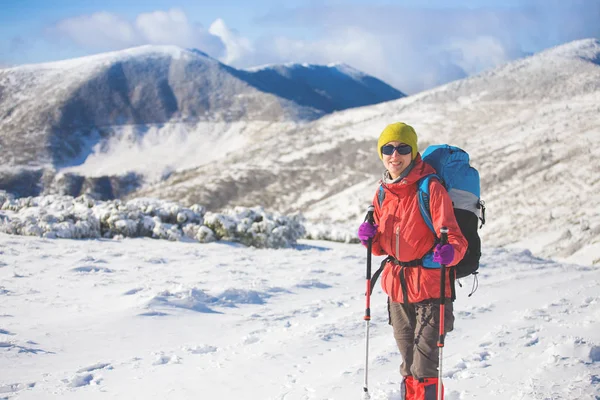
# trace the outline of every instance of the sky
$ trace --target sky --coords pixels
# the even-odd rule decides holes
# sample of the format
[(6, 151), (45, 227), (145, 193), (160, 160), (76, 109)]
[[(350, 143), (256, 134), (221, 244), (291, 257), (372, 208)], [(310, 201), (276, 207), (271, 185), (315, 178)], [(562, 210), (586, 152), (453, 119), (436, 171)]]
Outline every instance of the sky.
[(543, 49), (581, 38), (600, 37), (600, 0), (526, 0), (520, 1), (492, 0), (470, 1), (463, 0), (393, 1), (380, 0), (318, 1), (293, 1), (284, 3), (275, 0), (245, 1), (123, 1), (25, 0), (0, 0), (0, 65), (7, 66), (59, 60), (147, 44), (169, 44), (200, 49), (227, 64), (239, 68), (275, 63), (300, 62), (323, 64), (342, 62), (382, 79), (409, 94), (478, 72)]

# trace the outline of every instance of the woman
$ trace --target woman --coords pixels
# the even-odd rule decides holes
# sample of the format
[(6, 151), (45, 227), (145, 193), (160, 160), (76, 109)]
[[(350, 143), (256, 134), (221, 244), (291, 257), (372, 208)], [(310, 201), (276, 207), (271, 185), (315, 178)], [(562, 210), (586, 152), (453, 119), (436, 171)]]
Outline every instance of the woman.
[[(386, 170), (381, 185), (383, 192), (379, 191), (374, 198), (374, 226), (365, 221), (359, 228), (358, 235), (364, 245), (372, 238), (372, 250), (374, 255), (389, 255), (388, 260), (382, 275), (382, 286), (389, 298), (390, 321), (393, 327), (394, 336), (403, 360), (400, 369), (403, 379), (402, 386), (403, 400), (435, 400), (437, 395), (438, 355), (440, 280), (440, 263), (451, 267), (461, 260), (467, 248), (467, 242), (459, 228), (454, 215), (452, 202), (445, 188), (437, 179), (432, 179), (430, 185), (430, 210), (434, 227), (438, 237), (442, 227), (448, 227), (448, 243), (442, 246), (421, 217), (417, 195), (417, 184), (420, 179), (436, 172), (431, 166), (423, 162), (418, 151), (416, 133), (411, 126), (399, 122), (387, 126), (380, 135), (377, 146), (379, 155)], [(445, 309), (445, 332), (453, 330), (454, 318), (452, 308), (452, 301), (448, 300)], [(445, 299), (452, 299), (451, 280), (447, 275)], [(450, 274), (448, 267), (444, 273)]]

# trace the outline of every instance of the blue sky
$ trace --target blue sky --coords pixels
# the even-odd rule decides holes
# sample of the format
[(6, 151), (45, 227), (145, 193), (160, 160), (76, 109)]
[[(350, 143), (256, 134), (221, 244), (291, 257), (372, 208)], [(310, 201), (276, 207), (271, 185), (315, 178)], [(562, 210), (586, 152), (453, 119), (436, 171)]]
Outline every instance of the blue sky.
[(479, 72), (533, 52), (581, 38), (600, 37), (600, 0), (470, 0), (406, 0), (286, 1), (267, 0), (175, 1), (151, 0), (142, 1), (92, 0), (0, 0), (0, 66), (6, 66), (53, 61), (148, 44), (167, 44), (198, 48), (225, 63), (240, 68), (272, 63), (303, 62), (324, 64), (342, 62), (383, 79), (401, 90), (411, 93)]

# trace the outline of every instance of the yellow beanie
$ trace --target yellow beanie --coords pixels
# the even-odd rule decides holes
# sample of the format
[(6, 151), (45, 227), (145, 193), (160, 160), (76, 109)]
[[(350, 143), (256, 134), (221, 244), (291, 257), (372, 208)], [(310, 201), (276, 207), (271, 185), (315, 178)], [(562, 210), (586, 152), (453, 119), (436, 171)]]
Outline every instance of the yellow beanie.
[(412, 159), (414, 160), (418, 152), (417, 136), (414, 130), (411, 126), (401, 122), (394, 123), (387, 126), (380, 135), (378, 141), (378, 152), (380, 159), (384, 159), (381, 150), (382, 146), (392, 141), (396, 141), (404, 143), (410, 146), (412, 150)]

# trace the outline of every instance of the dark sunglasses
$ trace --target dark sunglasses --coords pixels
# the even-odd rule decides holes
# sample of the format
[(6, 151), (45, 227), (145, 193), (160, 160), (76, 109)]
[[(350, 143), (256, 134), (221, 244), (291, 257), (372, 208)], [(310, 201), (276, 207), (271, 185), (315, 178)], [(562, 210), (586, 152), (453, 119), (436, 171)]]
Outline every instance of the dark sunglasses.
[(397, 151), (399, 155), (405, 155), (410, 154), (412, 151), (412, 147), (406, 144), (402, 144), (396, 147), (390, 144), (386, 145), (382, 146), (381, 151), (383, 155), (391, 156), (395, 150)]

